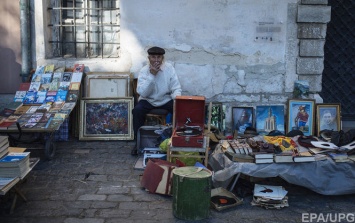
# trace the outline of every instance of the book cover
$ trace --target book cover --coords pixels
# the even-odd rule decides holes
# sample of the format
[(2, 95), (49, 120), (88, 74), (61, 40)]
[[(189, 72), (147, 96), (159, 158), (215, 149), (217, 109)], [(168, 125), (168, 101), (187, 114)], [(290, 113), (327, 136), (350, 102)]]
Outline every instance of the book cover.
[(52, 78), (52, 82), (61, 82), (62, 80), (62, 74), (64, 73), (60, 72), (55, 72), (57, 73), (54, 73)]
[(33, 82), (40, 82), (41, 81), (42, 73), (34, 73), (31, 80), (31, 84)]
[(52, 81), (49, 86), (48, 92), (49, 91), (58, 91), (60, 85), (58, 84), (61, 82), (53, 81)]
[(4, 164), (5, 163), (14, 162), (18, 162), (26, 158), (27, 156), (28, 158), (30, 154), (29, 152), (25, 152), (23, 153), (10, 153), (4, 157), (5, 158), (0, 159), (0, 163)]
[(46, 91), (39, 91), (38, 93), (37, 91), (36, 99), (34, 103), (32, 104), (43, 104), (45, 101), (47, 93)]
[(14, 113), (15, 114), (20, 114), (21, 115), (26, 113), (31, 106), (29, 105), (23, 105), (17, 109)]
[(52, 105), (51, 110), (50, 108), (50, 112), (58, 112), (62, 107), (64, 103), (65, 102), (54, 102)]
[(17, 102), (23, 102), (25, 96), (27, 92), (25, 91), (16, 91), (14, 98), (14, 100), (12, 101)]
[(48, 91), (46, 97), (45, 101), (46, 103), (49, 102), (55, 102), (55, 98), (56, 98), (57, 91)]
[(44, 73), (46, 74), (42, 74), (41, 80), (41, 84), (48, 84), (52, 82), (52, 73)]
[(49, 91), (49, 90), (51, 83), (47, 83), (45, 84), (41, 84), (39, 90), (40, 91)]
[(69, 90), (70, 82), (65, 82), (63, 81), (59, 83), (58, 91), (59, 90), (68, 91)]
[(84, 72), (84, 68), (85, 68), (84, 64), (75, 64), (74, 67), (73, 71), (76, 72)]
[(36, 91), (27, 91), (27, 92), (24, 98), (23, 103), (24, 104), (33, 104), (35, 101), (37, 93)]
[(23, 103), (21, 102), (14, 102), (14, 101), (9, 103), (7, 104), (6, 104), (5, 108), (13, 110), (17, 110), (18, 108), (22, 106)]
[(41, 83), (42, 82), (31, 82), (30, 86), (29, 91), (38, 91), (40, 87)]
[(72, 73), (72, 76), (71, 81), (72, 83), (76, 82), (80, 83), (81, 82), (83, 73), (81, 72), (76, 72)]
[(37, 128), (45, 128), (47, 123), (38, 122), (35, 126)]
[(76, 104), (75, 102), (65, 102), (61, 109), (64, 110), (73, 110)]
[(20, 118), (19, 117), (18, 122), (23, 123), (29, 122), (28, 121), (32, 114), (30, 113), (25, 113), (27, 114), (22, 114)]
[(44, 103), (38, 107), (37, 112), (41, 112), (44, 113), (50, 110), (51, 106), (51, 104)]
[(4, 108), (0, 113), (0, 117), (1, 116), (6, 118), (12, 115), (13, 113), (14, 115), (15, 110), (11, 109)]
[(58, 120), (62, 120), (63, 122), (66, 117), (68, 115), (64, 113), (56, 113), (53, 118), (53, 119)]
[(4, 120), (4, 121), (9, 122), (14, 122), (18, 121), (18, 119), (22, 116), (18, 114), (13, 114), (11, 115)]
[(24, 124), (23, 127), (24, 128), (32, 128), (36, 126), (38, 124), (35, 122), (28, 122)]
[(4, 121), (0, 123), (0, 128), (1, 130), (5, 130), (9, 128), (8, 127), (12, 125), (14, 122), (10, 122)]
[(53, 129), (58, 129), (61, 125), (63, 122), (63, 120), (55, 119), (54, 118), (50, 120), (46, 128)]
[(63, 82), (70, 82), (71, 80), (72, 72), (64, 72), (63, 75), (63, 79), (62, 77)]
[(39, 65), (41, 66), (37, 66), (35, 73), (36, 74), (40, 74), (44, 73), (45, 67), (45, 65)]
[(36, 112), (32, 114), (28, 122), (39, 122), (43, 115), (43, 113)]
[(250, 155), (252, 156), (256, 159), (268, 158), (272, 158), (274, 157), (274, 153), (257, 152), (256, 152), (252, 152)]
[(53, 73), (54, 71), (54, 64), (48, 64), (50, 65), (46, 65), (44, 69), (44, 73)]
[(30, 87), (31, 82), (23, 82), (25, 83), (20, 83), (20, 85), (18, 89), (18, 91), (28, 91)]
[(26, 113), (28, 114), (35, 113), (37, 110), (39, 106), (31, 106), (27, 111)]
[(56, 102), (65, 102), (66, 100), (67, 95), (68, 91), (62, 90), (60, 91), (58, 91), (55, 99)]
[(67, 102), (76, 102), (78, 98), (79, 92), (78, 90), (69, 90), (67, 98)]
[(51, 117), (55, 117), (53, 116), (56, 114), (47, 112), (45, 113), (44, 113), (42, 117), (39, 121), (39, 122), (43, 123), (47, 123)]
[(80, 86), (80, 83), (78, 82), (72, 82), (71, 84), (70, 82), (69, 90), (79, 90)]

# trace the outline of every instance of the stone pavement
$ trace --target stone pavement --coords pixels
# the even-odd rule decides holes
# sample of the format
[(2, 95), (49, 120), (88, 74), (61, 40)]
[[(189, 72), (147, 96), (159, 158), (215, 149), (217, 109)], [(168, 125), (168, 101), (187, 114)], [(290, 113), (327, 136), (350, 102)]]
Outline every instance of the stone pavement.
[[(6, 223), (14, 222), (19, 223), (84, 223), (145, 222), (185, 222), (174, 217), (172, 209), (172, 197), (147, 193), (140, 185), (139, 178), (143, 171), (134, 169), (134, 164), (137, 158), (130, 155), (130, 150), (134, 145), (133, 141), (79, 141), (75, 138), (67, 142), (58, 142), (56, 154), (53, 160), (49, 161), (42, 160), (28, 176), (26, 181), (19, 186), (29, 201), (24, 202), (19, 198), (14, 213), (10, 215), (9, 210), (13, 193), (9, 193), (5, 196), (0, 196), (0, 223)], [(347, 220), (354, 223), (355, 205), (354, 201), (355, 195), (333, 196), (320, 195), (301, 187), (284, 183), (285, 189), (288, 190), (289, 207), (279, 210), (268, 210), (250, 205), (251, 195), (245, 192), (244, 204), (220, 212), (211, 209), (209, 218), (199, 222), (302, 222), (302, 213), (306, 213), (304, 222), (316, 222), (316, 220), (310, 221), (310, 213), (317, 213), (318, 222), (324, 222), (325, 217), (330, 215), (333, 220), (341, 213), (349, 214)], [(38, 156), (43, 158), (43, 149), (31, 150), (31, 156)], [(236, 185), (241, 189), (243, 185)]]

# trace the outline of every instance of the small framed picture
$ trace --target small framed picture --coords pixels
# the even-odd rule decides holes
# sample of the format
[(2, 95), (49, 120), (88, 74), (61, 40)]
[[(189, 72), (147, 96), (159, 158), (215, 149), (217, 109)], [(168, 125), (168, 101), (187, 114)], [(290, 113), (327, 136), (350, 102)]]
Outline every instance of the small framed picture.
[[(211, 111), (211, 122), (210, 124), (215, 127), (220, 131), (224, 130), (223, 124), (224, 114), (222, 103), (212, 102)], [(209, 104), (206, 104), (205, 107), (205, 124), (208, 124), (209, 112)]]
[(311, 99), (289, 99), (288, 102), (288, 115), (287, 132), (290, 132), (292, 130), (298, 130), (302, 131), (305, 136), (310, 136), (314, 134), (314, 127), (315, 127), (314, 123), (315, 117), (314, 118), (315, 110), (315, 100)]
[(232, 108), (233, 132), (237, 130), (238, 134), (243, 134), (246, 128), (249, 127), (253, 127), (254, 125), (254, 108), (252, 107), (234, 107)]
[(91, 99), (85, 98), (81, 100), (80, 109), (79, 140), (132, 140), (134, 137), (132, 125), (132, 121), (133, 97), (123, 97), (125, 98), (97, 99)]
[(279, 131), (284, 134), (285, 132), (285, 110), (284, 105), (271, 105), (269, 106), (256, 106), (256, 128), (259, 134), (262, 135), (266, 135), (272, 131), (276, 130)]
[(339, 104), (331, 104), (326, 103), (322, 104), (316, 104), (316, 120), (317, 132), (319, 136), (320, 131), (324, 130), (328, 130), (339, 131), (341, 128), (341, 105)]

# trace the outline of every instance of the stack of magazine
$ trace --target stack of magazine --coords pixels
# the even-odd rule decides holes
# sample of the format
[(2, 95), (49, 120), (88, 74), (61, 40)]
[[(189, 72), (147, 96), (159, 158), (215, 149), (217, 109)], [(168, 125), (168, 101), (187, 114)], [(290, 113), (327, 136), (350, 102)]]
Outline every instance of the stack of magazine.
[(20, 153), (10, 153), (8, 154), (4, 157), (0, 159), (0, 177), (5, 178), (11, 178), (18, 177), (23, 178), (29, 172), (30, 168), (30, 162), (29, 158), (30, 156), (30, 152), (24, 152)]
[(254, 206), (259, 206), (263, 207), (267, 209), (280, 209), (284, 207), (288, 207), (288, 197), (286, 196), (287, 192), (282, 186), (275, 186), (265, 185), (255, 184), (254, 190), (254, 194), (253, 199), (251, 203)]
[(8, 136), (0, 136), (0, 158), (1, 158), (7, 154), (8, 152), (9, 145)]

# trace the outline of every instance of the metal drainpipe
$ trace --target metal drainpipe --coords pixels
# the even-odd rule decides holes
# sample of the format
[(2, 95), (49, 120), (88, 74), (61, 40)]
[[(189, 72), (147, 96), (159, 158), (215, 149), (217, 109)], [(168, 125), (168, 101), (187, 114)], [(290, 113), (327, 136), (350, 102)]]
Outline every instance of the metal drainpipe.
[(29, 1), (30, 0), (20, 0), (20, 8), (21, 38), (21, 47), (22, 61), (22, 65), (21, 72), (22, 82), (26, 82), (27, 79), (29, 75), (31, 67), (31, 61), (30, 57), (31, 47), (30, 41), (31, 41), (30, 25), (29, 6), (30, 8)]

